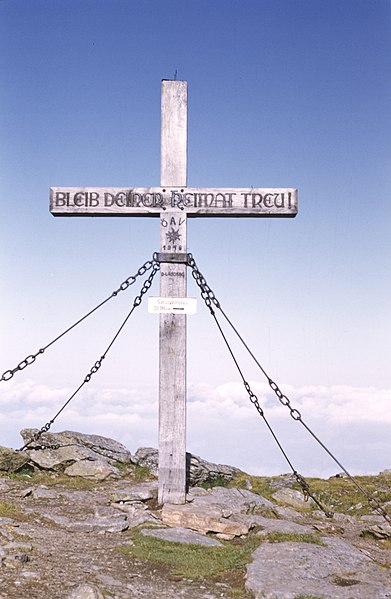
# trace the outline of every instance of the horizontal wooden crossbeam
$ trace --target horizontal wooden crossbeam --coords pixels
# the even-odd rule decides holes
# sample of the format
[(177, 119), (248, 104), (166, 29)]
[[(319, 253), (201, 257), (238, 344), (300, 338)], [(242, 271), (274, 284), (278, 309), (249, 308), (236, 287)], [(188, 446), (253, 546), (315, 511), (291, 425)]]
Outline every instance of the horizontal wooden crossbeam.
[(197, 188), (175, 187), (125, 188), (95, 188), (90, 187), (76, 188), (61, 188), (53, 187), (51, 191), (50, 209), (54, 216), (158, 216), (165, 213), (182, 212), (191, 217), (295, 217), (298, 210), (297, 190), (292, 188)]

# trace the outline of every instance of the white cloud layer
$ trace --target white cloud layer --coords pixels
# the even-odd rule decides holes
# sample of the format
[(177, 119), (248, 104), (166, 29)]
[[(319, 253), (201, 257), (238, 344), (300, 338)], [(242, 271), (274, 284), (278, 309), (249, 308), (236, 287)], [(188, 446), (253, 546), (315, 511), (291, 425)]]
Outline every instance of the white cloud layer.
[[(351, 474), (374, 473), (391, 467), (391, 437), (389, 433), (391, 421), (391, 390), (372, 387), (327, 386), (312, 386), (296, 387), (281, 384), (281, 391), (290, 399), (292, 407), (300, 412), (303, 421)], [(264, 421), (251, 403), (243, 385), (238, 383), (227, 383), (218, 386), (202, 385), (188, 385), (188, 450), (209, 460), (234, 465), (254, 474), (277, 474), (290, 471), (290, 465), (284, 457)], [(122, 442), (133, 452), (140, 446), (157, 446), (158, 428), (158, 401), (155, 387), (147, 386), (131, 389), (86, 386), (56, 419), (51, 431), (74, 430), (108, 436)], [(39, 428), (54, 417), (75, 390), (70, 388), (57, 388), (36, 384), (31, 378), (21, 382), (14, 379), (1, 385), (0, 392), (0, 445), (18, 447), (22, 445), (18, 432), (24, 427)], [(294, 468), (306, 476), (329, 476), (341, 470), (340, 466), (324, 451), (302, 423), (293, 420), (287, 407), (282, 405), (267, 384), (254, 381), (250, 385), (270, 425)]]

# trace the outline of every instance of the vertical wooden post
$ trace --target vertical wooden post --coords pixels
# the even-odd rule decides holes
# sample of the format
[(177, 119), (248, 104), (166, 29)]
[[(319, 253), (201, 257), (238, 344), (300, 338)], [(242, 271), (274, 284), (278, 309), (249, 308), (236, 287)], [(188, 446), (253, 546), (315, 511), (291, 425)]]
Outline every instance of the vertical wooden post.
[[(159, 449), (158, 500), (160, 504), (168, 503), (179, 504), (185, 503), (186, 497), (186, 315), (160, 314), (159, 348)], [(187, 82), (162, 80), (161, 126), (161, 186), (185, 187), (187, 183)], [(187, 253), (187, 230), (186, 213), (179, 211), (166, 211), (160, 213), (160, 252), (165, 253)], [(160, 293), (162, 297), (187, 297), (186, 279), (186, 265), (177, 263), (169, 264), (161, 263), (161, 274)]]

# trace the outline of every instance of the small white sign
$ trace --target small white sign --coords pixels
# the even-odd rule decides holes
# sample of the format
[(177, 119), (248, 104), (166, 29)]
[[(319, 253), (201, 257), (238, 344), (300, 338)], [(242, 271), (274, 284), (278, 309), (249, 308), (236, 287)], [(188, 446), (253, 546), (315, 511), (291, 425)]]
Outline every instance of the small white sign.
[(195, 314), (197, 310), (197, 299), (188, 297), (184, 298), (170, 297), (148, 297), (148, 313), (159, 313), (182, 314)]

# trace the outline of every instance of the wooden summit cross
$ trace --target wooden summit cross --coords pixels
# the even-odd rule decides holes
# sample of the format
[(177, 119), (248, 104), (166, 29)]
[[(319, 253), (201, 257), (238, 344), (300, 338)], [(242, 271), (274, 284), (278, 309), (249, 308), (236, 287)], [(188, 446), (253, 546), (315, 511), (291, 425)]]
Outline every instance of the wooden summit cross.
[[(187, 188), (187, 81), (162, 80), (161, 120), (161, 174), (160, 187), (144, 188), (51, 188), (50, 205), (53, 216), (151, 216), (160, 217), (160, 249), (161, 269), (160, 292), (162, 297), (186, 298), (187, 293), (186, 277), (187, 227), (187, 217), (209, 216), (220, 217), (293, 217), (297, 215), (297, 189), (233, 188)], [(186, 497), (186, 314), (166, 314), (160, 315), (159, 354), (159, 450), (158, 495), (159, 503), (185, 503)]]

